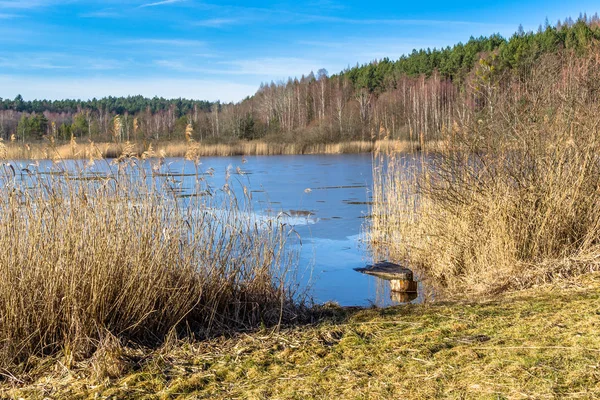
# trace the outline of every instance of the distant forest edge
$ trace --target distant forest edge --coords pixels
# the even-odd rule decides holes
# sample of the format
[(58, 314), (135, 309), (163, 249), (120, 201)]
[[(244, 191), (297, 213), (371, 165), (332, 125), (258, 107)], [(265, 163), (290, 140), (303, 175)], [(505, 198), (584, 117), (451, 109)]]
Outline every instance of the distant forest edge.
[(600, 20), (596, 13), (592, 18), (582, 14), (575, 22), (570, 18), (551, 26), (548, 21), (535, 32), (526, 32), (521, 28), (508, 39), (496, 34), (488, 37), (471, 38), (467, 43), (441, 49), (416, 50), (393, 61), (387, 58), (351, 68), (331, 76), (324, 70), (283, 82), (262, 84), (256, 94), (236, 104), (181, 99), (145, 98), (141, 96), (94, 99), (89, 101), (71, 100), (40, 100), (26, 101), (19, 95), (13, 100), (0, 99), (0, 137), (7, 141), (28, 142), (46, 139), (67, 140), (79, 138), (102, 142), (190, 140), (220, 143), (259, 139), (266, 142), (283, 143), (329, 143), (358, 140), (391, 139), (417, 141), (436, 140), (460, 118), (479, 118), (499, 96), (508, 96), (509, 82), (521, 82), (524, 86), (534, 77), (531, 71), (541, 64), (562, 65), (573, 59), (599, 54)]

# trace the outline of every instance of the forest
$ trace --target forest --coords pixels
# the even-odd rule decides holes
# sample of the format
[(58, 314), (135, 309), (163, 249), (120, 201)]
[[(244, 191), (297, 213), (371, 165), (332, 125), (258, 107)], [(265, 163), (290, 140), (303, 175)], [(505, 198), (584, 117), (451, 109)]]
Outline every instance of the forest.
[(485, 112), (492, 96), (499, 96), (503, 82), (515, 79), (524, 81), (533, 66), (548, 55), (561, 56), (584, 56), (600, 38), (600, 17), (582, 14), (575, 20), (568, 18), (553, 25), (547, 21), (534, 32), (525, 32), (521, 26), (508, 40), (497, 34), (486, 37), (470, 38), (467, 42), (440, 49), (419, 49), (394, 61), (387, 57), (331, 75), (324, 69), (282, 82), (263, 83), (255, 95), (235, 104), (182, 99), (146, 98), (141, 96), (80, 100), (40, 100), (26, 101), (19, 95), (14, 100), (0, 99), (0, 137), (11, 142), (32, 142), (50, 139), (64, 141), (74, 138), (104, 142), (145, 141), (171, 141), (192, 139), (209, 143), (229, 143), (242, 140), (256, 140), (278, 143), (332, 143), (356, 140), (398, 139), (403, 140), (433, 140), (449, 128), (460, 115), (472, 115), (463, 109), (465, 104), (475, 113)]

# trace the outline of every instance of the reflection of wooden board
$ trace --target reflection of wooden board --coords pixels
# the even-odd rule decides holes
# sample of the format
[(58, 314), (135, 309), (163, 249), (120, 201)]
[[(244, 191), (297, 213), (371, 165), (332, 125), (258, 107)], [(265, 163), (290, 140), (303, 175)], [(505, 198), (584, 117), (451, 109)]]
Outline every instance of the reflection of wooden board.
[(408, 303), (418, 298), (418, 293), (414, 292), (410, 293), (402, 292), (391, 291), (390, 296), (391, 300), (400, 303)]
[(355, 271), (379, 277), (380, 278), (388, 280), (396, 280), (413, 281), (413, 272), (409, 269), (397, 264), (389, 262), (379, 262), (373, 265), (369, 265), (365, 268), (355, 268)]
[(414, 293), (418, 292), (417, 291), (418, 286), (416, 281), (400, 280), (390, 280), (390, 289), (395, 292)]

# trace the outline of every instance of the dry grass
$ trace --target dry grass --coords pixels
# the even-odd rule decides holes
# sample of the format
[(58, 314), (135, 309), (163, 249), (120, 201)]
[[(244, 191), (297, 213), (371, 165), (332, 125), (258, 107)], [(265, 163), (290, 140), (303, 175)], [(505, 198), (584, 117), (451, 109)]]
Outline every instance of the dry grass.
[(372, 241), (383, 256), (410, 264), (439, 289), (451, 293), (492, 293), (513, 288), (521, 288), (600, 268), (600, 154), (598, 103), (592, 84), (600, 79), (598, 59), (592, 58), (569, 63), (544, 62), (533, 70), (524, 89), (517, 79), (495, 98), (488, 100), (492, 105), (459, 121), (444, 135), (446, 148), (434, 155), (379, 155), (375, 174)]
[(30, 159), (34, 160), (49, 159), (89, 159), (92, 155), (107, 158), (118, 158), (127, 147), (134, 155), (142, 155), (151, 145), (154, 152), (164, 157), (185, 157), (191, 146), (195, 146), (197, 155), (202, 157), (213, 156), (272, 155), (321, 154), (342, 154), (365, 153), (391, 150), (404, 152), (411, 148), (410, 143), (401, 141), (382, 140), (373, 142), (369, 141), (356, 141), (325, 144), (269, 143), (261, 141), (243, 141), (226, 144), (211, 144), (183, 142), (122, 143), (85, 143), (79, 144), (74, 141), (70, 143), (56, 145), (49, 143), (24, 144), (8, 143), (4, 144), (0, 157), (9, 160)]
[(576, 280), (497, 297), (492, 301), (442, 303), (367, 310), (329, 308), (320, 312), (330, 315), (315, 325), (292, 327), (276, 333), (264, 330), (229, 338), (220, 338), (204, 342), (184, 341), (155, 350), (128, 347), (108, 354), (107, 360), (118, 360), (124, 371), (111, 378), (98, 378), (93, 367), (97, 360), (77, 363), (67, 370), (61, 364), (61, 358), (47, 359), (26, 383), (13, 382), (0, 388), (0, 397), (71, 399), (115, 398), (178, 399), (210, 398), (287, 399), (313, 398), (318, 399), (421, 399), (438, 398), (461, 399), (591, 399), (600, 397), (600, 341), (598, 337), (600, 288), (600, 276), (589, 275)]
[[(160, 175), (161, 159), (148, 162), (124, 156), (111, 164), (104, 160), (95, 160), (103, 166), (101, 175), (90, 173), (88, 162), (79, 162), (79, 170), (66, 169), (62, 162), (54, 163), (50, 171), (39, 171), (33, 164), (22, 170), (14, 163), (3, 164), (0, 173), (0, 372), (5, 376), (26, 374), (40, 357), (62, 353), (67, 365), (92, 356), (118, 358), (121, 343), (155, 344), (184, 332), (187, 336), (206, 337), (214, 333), (249, 329), (262, 324), (271, 325), (297, 317), (297, 301), (286, 280), (286, 274), (293, 273), (294, 255), (285, 249), (290, 230), (276, 219), (258, 219), (246, 198), (236, 198), (227, 185), (223, 188), (208, 188), (200, 175), (185, 202), (178, 197), (176, 177)], [(119, 375), (120, 367), (109, 364), (99, 369), (99, 375)]]

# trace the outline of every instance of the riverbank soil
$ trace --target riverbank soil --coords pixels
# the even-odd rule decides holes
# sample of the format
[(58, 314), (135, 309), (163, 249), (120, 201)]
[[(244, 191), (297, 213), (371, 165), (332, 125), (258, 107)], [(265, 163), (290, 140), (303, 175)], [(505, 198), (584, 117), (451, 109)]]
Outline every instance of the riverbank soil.
[(438, 398), (516, 399), (525, 398), (600, 398), (600, 274), (590, 274), (569, 280), (503, 295), (492, 300), (454, 301), (380, 309), (344, 309), (333, 306), (320, 310), (321, 318), (315, 324), (283, 328), (277, 332), (266, 330), (200, 342), (178, 342), (157, 350), (150, 350), (115, 347), (99, 351), (93, 359), (67, 366), (66, 357), (42, 360), (29, 377), (18, 380), (5, 378), (0, 390), (0, 398), (140, 398), (181, 399), (204, 398), (319, 398), (323, 399)]

